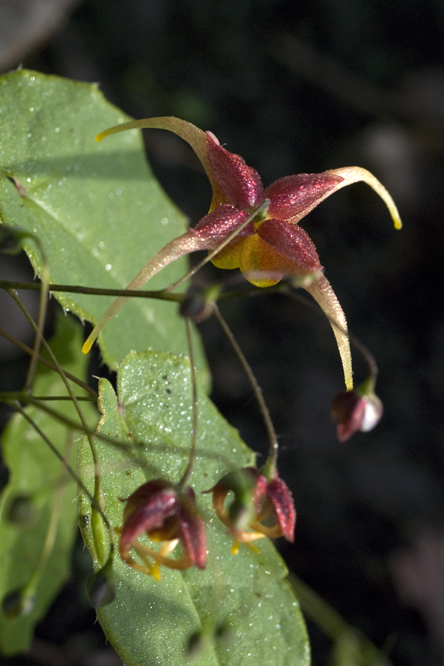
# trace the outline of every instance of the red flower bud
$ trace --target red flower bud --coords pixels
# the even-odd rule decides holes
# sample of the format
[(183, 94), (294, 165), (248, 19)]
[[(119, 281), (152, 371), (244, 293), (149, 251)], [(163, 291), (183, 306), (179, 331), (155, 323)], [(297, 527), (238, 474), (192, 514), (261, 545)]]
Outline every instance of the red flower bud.
[(334, 398), (332, 405), (332, 415), (333, 419), (337, 424), (337, 437), (340, 442), (345, 442), (357, 431), (367, 432), (373, 429), (381, 419), (383, 412), (383, 406), (379, 398), (372, 392), (363, 395), (359, 395), (359, 390), (354, 390), (341, 393)]

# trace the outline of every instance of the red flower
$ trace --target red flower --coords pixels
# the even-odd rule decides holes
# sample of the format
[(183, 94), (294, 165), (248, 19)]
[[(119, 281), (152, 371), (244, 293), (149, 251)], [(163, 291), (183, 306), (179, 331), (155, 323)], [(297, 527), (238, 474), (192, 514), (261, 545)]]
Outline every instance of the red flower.
[[(189, 487), (183, 491), (161, 478), (146, 483), (139, 487), (126, 501), (119, 545), (119, 553), (123, 561), (136, 570), (152, 575), (156, 580), (160, 580), (160, 564), (173, 569), (183, 570), (195, 565), (201, 569), (205, 568), (206, 554), (206, 542), (203, 521), (196, 507), (194, 491)], [(139, 537), (145, 533), (153, 542), (163, 542), (159, 550), (155, 550), (138, 542)], [(181, 542), (183, 552), (179, 560), (167, 557), (175, 548)], [(144, 563), (141, 564), (132, 558), (131, 553), (132, 548)], [(153, 564), (147, 559), (155, 560)]]
[[(262, 287), (274, 285), (285, 276), (312, 276), (301, 284), (316, 300), (331, 322), (343, 364), (346, 388), (350, 391), (353, 386), (350, 349), (345, 316), (329, 282), (322, 273), (322, 267), (313, 242), (298, 223), (323, 200), (341, 188), (358, 181), (365, 181), (379, 194), (388, 206), (397, 228), (401, 228), (401, 222), (394, 202), (380, 182), (367, 170), (357, 167), (333, 169), (320, 174), (300, 174), (280, 178), (264, 190), (259, 174), (239, 156), (226, 150), (211, 132), (204, 132), (190, 123), (173, 117), (160, 117), (134, 121), (113, 127), (98, 135), (98, 141), (111, 134), (135, 128), (157, 128), (172, 131), (190, 144), (200, 160), (212, 185), (213, 195), (209, 213), (202, 218), (195, 227), (167, 244), (139, 273), (129, 285), (128, 289), (139, 289), (165, 266), (184, 255), (199, 250), (219, 250), (211, 259), (217, 267), (230, 269), (239, 268), (252, 284)], [(102, 329), (127, 301), (127, 297), (119, 297), (101, 317), (82, 350), (87, 353)]]
[[(257, 539), (266, 537), (275, 538), (283, 536), (289, 541), (293, 542), (296, 516), (292, 495), (289, 489), (276, 473), (271, 481), (255, 467), (248, 467), (228, 473), (222, 477), (214, 487), (204, 492), (213, 494), (213, 506), (217, 516), (226, 526), (235, 539), (232, 552), (237, 553), (240, 543), (249, 543)], [(225, 501), (229, 491), (235, 495), (227, 511), (225, 507)], [(271, 524), (264, 524), (264, 521), (271, 521)]]

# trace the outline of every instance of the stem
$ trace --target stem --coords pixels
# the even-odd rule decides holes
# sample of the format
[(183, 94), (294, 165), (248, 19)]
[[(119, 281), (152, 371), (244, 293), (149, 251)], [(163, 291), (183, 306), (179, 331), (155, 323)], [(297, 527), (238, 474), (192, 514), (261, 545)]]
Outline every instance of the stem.
[[(97, 505), (96, 500), (86, 487), (74, 470), (66, 462), (64, 458), (42, 430), (20, 405), (18, 402), (10, 402), (11, 407), (25, 418), (59, 459), (66, 467), (67, 471), (80, 487), (82, 490), (91, 501), (91, 505), (95, 507), (102, 517), (103, 520), (109, 531), (111, 542), (113, 542), (113, 535), (110, 523), (100, 507)], [(67, 423), (67, 425), (72, 427), (73, 424)], [(51, 409), (48, 413), (52, 413)]]
[[(169, 301), (180, 302), (184, 296), (183, 294), (173, 294), (165, 290), (142, 291), (138, 290), (104, 288), (97, 288), (73, 285), (53, 284), (49, 284), (49, 293), (58, 292), (75, 293), (85, 295), (126, 296), (133, 298), (150, 298)], [(31, 282), (32, 283), (18, 281), (0, 280), (0, 287), (6, 290), (17, 289), (21, 289), (35, 291), (39, 291), (43, 288), (41, 283)]]
[(278, 449), (278, 443), (277, 438), (267, 405), (263, 396), (262, 391), (250, 366), (227, 323), (216, 304), (213, 304), (214, 313), (232, 346), (241, 363), (253, 389), (254, 394), (258, 403), (266, 428), (270, 445), (269, 455), (262, 471), (270, 482), (275, 476), (277, 461)]
[[(27, 353), (31, 355), (33, 354), (33, 350), (28, 346), (0, 327), (0, 335)], [(98, 400), (98, 394), (90, 386), (73, 375), (69, 373), (65, 372), (66, 377), (91, 394), (93, 400)], [(39, 354), (37, 358), (40, 363), (57, 372), (55, 365)], [(89, 398), (78, 398), (80, 400), (84, 400)]]
[(43, 248), (38, 238), (34, 238), (35, 241), (40, 251), (42, 267), (41, 274), (41, 281), (42, 287), (40, 291), (39, 307), (37, 323), (36, 333), (31, 361), (29, 366), (25, 385), (25, 389), (29, 392), (31, 392), (40, 350), (43, 338), (43, 330), (45, 321), (47, 305), (49, 284), (49, 269)]
[(67, 469), (69, 465), (68, 461), (70, 456), (70, 452), (72, 444), (72, 433), (70, 432), (68, 436), (65, 454), (59, 479), (56, 490), (45, 541), (37, 565), (26, 586), (25, 591), (25, 596), (33, 597), (39, 580), (44, 569), (47, 564), (54, 546), (61, 510), (64, 485), (64, 481)]
[[(93, 459), (95, 484), (94, 495), (96, 501), (100, 508), (104, 509), (104, 501), (100, 478), (100, 465), (94, 443), (93, 436), (90, 432), (86, 420), (70, 384), (65, 374), (52, 350), (46, 340), (42, 337), (42, 342), (46, 350), (50, 356), (65, 386), (77, 412), (89, 443)], [(8, 292), (18, 305), (33, 328), (36, 330), (36, 324), (23, 305), (15, 292)]]
[(193, 412), (192, 435), (191, 449), (188, 463), (183, 475), (178, 484), (178, 487), (182, 490), (188, 485), (191, 477), (193, 467), (196, 457), (197, 432), (198, 428), (198, 411), (197, 382), (194, 355), (191, 332), (191, 327), (189, 318), (185, 316), (185, 321), (189, 353), (192, 383), (192, 396)]

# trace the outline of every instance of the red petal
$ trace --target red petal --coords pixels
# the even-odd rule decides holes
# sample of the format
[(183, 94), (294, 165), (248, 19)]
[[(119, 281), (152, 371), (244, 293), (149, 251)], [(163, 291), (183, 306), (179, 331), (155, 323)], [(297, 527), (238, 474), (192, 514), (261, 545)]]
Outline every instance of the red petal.
[(268, 211), (269, 216), (281, 220), (289, 220), (298, 221), (305, 216), (324, 199), (331, 194), (344, 179), (340, 176), (334, 176), (327, 172), (319, 174), (301, 174), (288, 176), (278, 179), (265, 190), (263, 197), (270, 200)]
[(288, 487), (283, 480), (277, 477), (267, 485), (267, 494), (273, 504), (277, 519), (285, 538), (290, 542), (294, 542), (294, 533), (296, 518), (296, 514), (292, 495)]
[(291, 271), (285, 270), (285, 263), (282, 264), (282, 273), (302, 275), (309, 273), (318, 271), (322, 268), (316, 248), (308, 235), (298, 224), (294, 223), (284, 222), (277, 219), (268, 219), (258, 225), (257, 231), (261, 238), (267, 242), (272, 248), (287, 258), (291, 261)]
[(221, 146), (212, 133), (207, 132), (207, 140), (208, 158), (218, 185), (230, 203), (239, 208), (248, 210), (255, 207), (262, 201), (263, 193), (263, 188), (260, 176), (257, 171), (247, 165), (241, 156), (231, 153)]
[[(222, 241), (239, 227), (250, 215), (246, 212), (228, 204), (221, 204), (215, 209), (203, 217), (192, 230), (196, 234), (201, 238), (208, 239), (209, 243), (206, 247), (213, 249)], [(239, 234), (240, 238), (250, 235), (254, 232), (254, 226), (252, 221)]]
[(182, 535), (181, 540), (184, 548), (188, 553), (192, 564), (204, 570), (206, 561), (206, 539), (203, 521), (193, 501), (181, 497), (180, 506), (178, 513), (178, 520)]

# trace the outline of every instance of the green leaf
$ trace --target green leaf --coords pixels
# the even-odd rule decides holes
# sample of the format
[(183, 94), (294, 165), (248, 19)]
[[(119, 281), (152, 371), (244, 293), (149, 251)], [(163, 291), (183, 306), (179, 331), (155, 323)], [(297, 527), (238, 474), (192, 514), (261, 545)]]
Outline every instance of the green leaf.
[[(23, 70), (13, 72), (0, 78), (0, 220), (34, 233), (39, 237), (48, 260), (51, 283), (122, 289), (161, 247), (186, 230), (185, 217), (169, 200), (155, 179), (146, 162), (140, 132), (132, 131), (108, 139), (100, 144), (94, 141), (97, 133), (129, 118), (106, 100), (96, 86)], [(137, 298), (128, 303), (119, 315), (108, 324), (99, 342), (105, 362), (115, 369), (129, 351), (151, 348), (174, 353), (187, 353), (185, 330), (174, 305), (167, 302)], [(115, 298), (111, 297), (55, 293), (61, 305), (83, 319), (95, 323)], [(148, 289), (164, 288), (182, 276), (188, 270), (185, 258), (166, 268), (148, 284)], [(41, 257), (31, 240), (26, 246), (36, 273), (41, 274)], [(198, 354), (198, 367), (204, 367), (203, 354)]]
[[(254, 464), (253, 454), (242, 441), (236, 431), (227, 424), (200, 387), (197, 461), (192, 476), (192, 483), (206, 526), (208, 555), (206, 570), (193, 568), (181, 573), (162, 567), (162, 580), (158, 583), (152, 578), (134, 571), (118, 559), (115, 564), (117, 599), (97, 613), (108, 638), (127, 665), (161, 664), (165, 666), (179, 666), (190, 663), (198, 666), (252, 664), (264, 666), (308, 666), (309, 650), (305, 627), (298, 604), (285, 579), (287, 569), (268, 538), (258, 541), (259, 555), (243, 544), (237, 556), (231, 554), (232, 540), (213, 512), (210, 496), (200, 494), (213, 486), (228, 469)], [(119, 498), (125, 498), (148, 479), (162, 477), (174, 483), (178, 481), (187, 463), (191, 441), (192, 408), (190, 367), (188, 359), (162, 353), (131, 353), (123, 362), (118, 373), (118, 399), (108, 381), (102, 380), (100, 403), (102, 414), (99, 431), (127, 443), (128, 451), (97, 440), (106, 505), (105, 512), (114, 526), (121, 526), (123, 506)], [(83, 441), (79, 459), (79, 471), (86, 485), (92, 489), (92, 461), (88, 445)], [(187, 647), (191, 637), (202, 630), (204, 638), (202, 650), (194, 660), (187, 656)], [(85, 497), (80, 496), (80, 515), (90, 515), (90, 503)], [(90, 527), (84, 527), (84, 540), (95, 557)], [(80, 523), (90, 526), (89, 520)]]
[[(0, 599), (10, 592), (24, 586), (29, 580), (38, 562), (45, 539), (59, 479), (62, 472), (62, 465), (60, 461), (30, 424), (20, 415), (15, 415), (11, 420), (3, 435), (1, 443), (4, 461), (10, 472), (9, 481), (0, 498)], [(77, 492), (77, 488), (71, 477), (66, 476), (59, 522), (54, 548), (37, 586), (35, 607), (28, 617), (8, 619), (0, 612), (0, 651), (7, 655), (27, 650), (32, 639), (34, 626), (39, 619), (45, 615), (49, 606), (70, 573), (71, 555), (77, 521), (77, 510), (73, 501)], [(73, 318), (61, 315), (58, 322), (58, 330), (51, 346), (63, 369), (80, 377), (86, 373), (86, 359), (80, 350), (82, 329)], [(67, 447), (68, 428), (35, 407), (29, 407), (26, 411), (63, 456)], [(39, 366), (34, 385), (34, 395), (67, 395), (66, 389), (59, 375), (50, 369)], [(31, 497), (32, 505), (36, 511), (35, 520), (28, 525), (13, 524), (7, 520), (11, 503), (19, 496)], [(71, 401), (51, 402), (51, 406), (66, 417), (77, 418)], [(92, 424), (97, 421), (95, 408), (87, 402), (81, 402), (82, 410)], [(75, 465), (76, 455), (75, 446), (71, 446), (70, 465)], [(76, 387), (76, 395), (81, 395), (85, 392)]]

